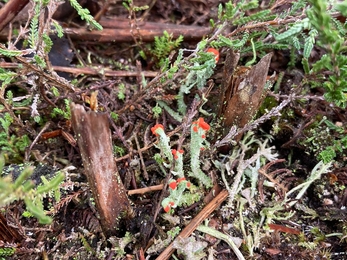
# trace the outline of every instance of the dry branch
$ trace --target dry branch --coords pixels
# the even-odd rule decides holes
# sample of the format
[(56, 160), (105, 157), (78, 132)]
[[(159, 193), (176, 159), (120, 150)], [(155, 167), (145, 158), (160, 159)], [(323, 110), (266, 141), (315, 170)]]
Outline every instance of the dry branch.
[[(138, 28), (133, 27), (129, 24), (129, 20), (119, 20), (116, 19), (112, 20), (99, 22), (103, 25), (106, 25), (103, 30), (99, 31), (95, 30), (91, 31), (87, 28), (65, 28), (65, 34), (75, 40), (102, 42), (134, 42), (134, 39), (140, 39), (145, 42), (149, 42), (154, 41), (154, 36), (162, 36), (164, 30), (173, 35), (173, 38), (177, 38), (181, 35), (183, 36), (185, 41), (198, 41), (210, 33), (211, 29), (207, 27), (168, 24), (152, 23), (148, 22), (142, 26), (141, 22)], [(4, 29), (0, 34), (0, 40), (6, 40), (9, 33), (8, 29)]]
[(65, 29), (65, 33), (73, 39), (82, 40), (104, 42), (134, 42), (134, 37), (146, 42), (153, 41), (155, 36), (162, 36), (164, 29), (175, 38), (179, 37), (181, 35), (184, 37), (185, 41), (198, 41), (211, 32), (211, 29), (207, 27), (167, 24), (153, 23), (150, 22), (142, 23), (132, 26), (129, 24), (129, 20), (113, 18), (114, 19), (101, 19), (100, 24), (105, 28), (100, 31), (91, 31), (86, 28), (69, 28)]

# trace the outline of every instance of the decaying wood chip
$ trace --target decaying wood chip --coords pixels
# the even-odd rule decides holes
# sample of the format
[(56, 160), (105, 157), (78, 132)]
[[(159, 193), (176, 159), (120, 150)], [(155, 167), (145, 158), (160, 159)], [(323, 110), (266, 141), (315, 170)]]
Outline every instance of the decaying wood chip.
[[(223, 124), (227, 132), (231, 126), (235, 125), (239, 128), (244, 127), (252, 118), (258, 110), (264, 97), (264, 89), (271, 59), (272, 53), (265, 55), (257, 64), (250, 68), (244, 67), (235, 68), (239, 59), (239, 55), (231, 51), (227, 56), (224, 71), (224, 78), (223, 87), (225, 90), (224, 101), (222, 110), (222, 114), (224, 118)], [(242, 137), (238, 136), (235, 141), (237, 141)]]
[(86, 112), (83, 106), (71, 103), (71, 120), (73, 129), (76, 135), (81, 154), (86, 175), (100, 216), (100, 220), (103, 231), (107, 236), (116, 235), (120, 219), (128, 215), (131, 211), (130, 203), (128, 198), (126, 192), (116, 168), (113, 154), (112, 145), (111, 134), (109, 126), (108, 116), (104, 113), (99, 113), (92, 111)]

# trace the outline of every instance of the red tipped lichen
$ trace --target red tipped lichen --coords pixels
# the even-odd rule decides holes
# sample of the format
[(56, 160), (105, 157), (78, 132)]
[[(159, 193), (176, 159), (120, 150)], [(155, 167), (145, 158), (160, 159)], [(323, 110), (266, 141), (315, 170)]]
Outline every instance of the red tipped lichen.
[(172, 149), (171, 152), (174, 157), (175, 160), (179, 159), (178, 158), (178, 154), (177, 153), (183, 154), (184, 151), (181, 149), (177, 151), (176, 149)]
[(182, 177), (177, 179), (177, 183), (181, 183), (179, 182), (184, 181), (186, 180), (185, 177)]
[[(192, 124), (193, 130), (194, 132), (198, 132), (199, 128), (205, 131), (211, 130), (210, 129), (210, 125), (206, 122), (205, 122), (203, 118), (199, 118), (198, 120), (193, 122)], [(204, 137), (206, 135), (202, 136), (203, 139)]]
[(178, 151), (175, 149), (171, 149), (171, 152), (175, 159), (176, 159), (177, 161), (178, 157), (177, 153), (183, 154), (185, 152), (181, 149), (178, 150)]
[(218, 50), (213, 48), (208, 48), (206, 52), (213, 53), (215, 56), (215, 58), (216, 64), (219, 60), (220, 55)]
[(178, 159), (178, 154), (177, 153), (183, 154), (185, 152), (181, 149), (177, 151), (176, 149), (172, 149), (171, 151), (174, 157), (174, 159), (178, 160), (176, 159)]
[(157, 130), (161, 128), (163, 130), (164, 130), (164, 126), (161, 124), (158, 124), (154, 125), (151, 129), (152, 133), (157, 136), (158, 136)]
[(172, 207), (176, 204), (172, 201), (170, 202), (169, 202), (167, 206), (164, 207), (164, 210), (166, 213), (170, 211), (171, 207)]
[(176, 149), (172, 149), (171, 151), (174, 157), (174, 159), (178, 160), (176, 159), (178, 159), (177, 150)]
[(177, 187), (177, 182), (175, 181), (173, 181), (169, 183), (169, 187), (173, 190), (175, 190)]
[(208, 131), (210, 128), (209, 124), (205, 122), (203, 118), (199, 118), (197, 122), (198, 122), (199, 127), (200, 127), (205, 130)]

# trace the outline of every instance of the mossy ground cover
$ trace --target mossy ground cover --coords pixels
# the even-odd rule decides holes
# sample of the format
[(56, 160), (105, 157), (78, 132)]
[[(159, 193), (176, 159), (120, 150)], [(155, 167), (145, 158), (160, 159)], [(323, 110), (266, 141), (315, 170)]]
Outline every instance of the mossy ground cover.
[[(316, 1), (132, 1), (96, 3), (92, 1), (71, 1), (71, 6), (53, 1), (32, 0), (0, 34), (0, 137), (2, 174), (0, 180), (0, 258), (7, 259), (265, 259), (345, 259), (347, 227), (346, 157), (347, 144), (346, 111), (346, 2)], [(100, 216), (85, 175), (76, 134), (71, 127), (71, 102), (93, 113), (105, 113), (108, 117), (117, 171), (131, 201), (132, 213), (122, 217), (116, 236), (105, 236), (99, 222)], [(219, 194), (228, 194), (220, 201), (213, 201)], [(192, 220), (197, 216), (204, 216), (195, 226)]]

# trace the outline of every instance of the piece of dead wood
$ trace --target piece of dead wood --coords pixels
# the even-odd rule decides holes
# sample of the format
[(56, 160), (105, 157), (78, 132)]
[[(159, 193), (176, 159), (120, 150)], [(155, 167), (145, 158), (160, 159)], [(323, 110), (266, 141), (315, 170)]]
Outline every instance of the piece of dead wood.
[[(197, 216), (192, 219), (190, 223), (183, 229), (176, 239), (180, 239), (189, 237), (196, 229), (202, 222), (204, 220), (228, 197), (228, 191), (226, 190), (222, 190), (208, 205), (201, 210)], [(173, 242), (155, 259), (158, 260), (165, 260), (170, 258), (175, 249), (173, 247)]]
[[(90, 31), (88, 28), (65, 28), (65, 34), (70, 36), (71, 39), (84, 41), (107, 42), (134, 42), (134, 37), (145, 42), (153, 42), (155, 36), (162, 36), (164, 30), (173, 35), (173, 38), (177, 38), (181, 35), (183, 36), (185, 41), (199, 41), (211, 32), (211, 29), (207, 27), (169, 24), (154, 23), (148, 22), (139, 24), (137, 30), (136, 25), (133, 27), (129, 24), (129, 20), (122, 20), (114, 18), (107, 20), (102, 18), (100, 22), (104, 27), (104, 29), (99, 31), (95, 30)], [(0, 36), (0, 40), (6, 40), (9, 33), (8, 29), (4, 29)]]
[(0, 31), (2, 31), (16, 16), (27, 4), (30, 1), (28, 0), (9, 0), (0, 10)]
[(95, 30), (91, 31), (86, 28), (66, 28), (65, 33), (71, 37), (71, 39), (88, 41), (109, 42), (133, 42), (135, 37), (139, 40), (141, 36), (142, 41), (148, 42), (153, 41), (155, 36), (162, 36), (164, 30), (173, 35), (173, 38), (177, 38), (181, 35), (183, 36), (185, 41), (198, 41), (211, 32), (211, 29), (207, 27), (181, 25), (165, 24), (147, 22), (138, 24), (138, 30), (135, 24), (134, 28), (129, 24), (129, 20), (111, 18), (109, 19), (101, 19), (100, 23), (105, 28), (99, 32)]
[(204, 28), (208, 33), (211, 29), (210, 28), (198, 26), (184, 25), (165, 23), (152, 22), (144, 21), (138, 21), (136, 22), (127, 18), (126, 19), (117, 17), (102, 17), (99, 22), (105, 30), (106, 28), (113, 29), (124, 29), (131, 28), (130, 22), (132, 23), (134, 28), (133, 28), (135, 31), (137, 26), (140, 29), (148, 30), (152, 29), (165, 30), (171, 29), (182, 28), (192, 30), (196, 30)]
[(71, 103), (71, 121), (73, 129), (76, 135), (82, 158), (83, 164), (90, 188), (91, 188), (97, 209), (100, 215), (100, 222), (105, 236), (116, 235), (120, 220), (128, 215), (131, 211), (130, 203), (116, 167), (113, 155), (111, 135), (108, 118), (107, 114), (90, 111), (86, 112), (82, 105)]
[[(271, 60), (272, 52), (266, 55), (255, 65), (250, 68), (244, 67), (235, 68), (239, 58), (239, 54), (230, 51), (227, 55), (224, 71), (224, 76), (223, 89), (225, 89), (224, 99), (222, 113), (224, 120), (223, 124), (227, 133), (231, 126), (235, 125), (239, 128), (243, 128), (253, 117), (257, 112), (264, 98), (264, 89)], [(234, 139), (237, 141), (243, 136), (241, 134)]]

